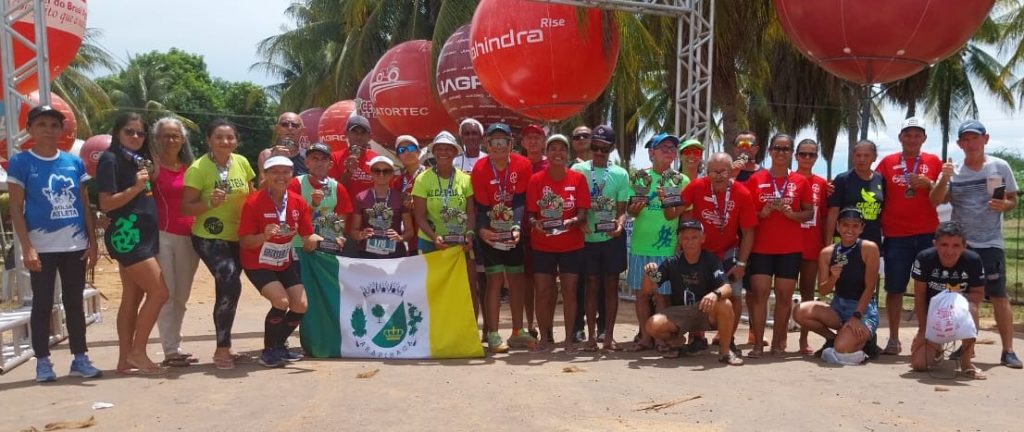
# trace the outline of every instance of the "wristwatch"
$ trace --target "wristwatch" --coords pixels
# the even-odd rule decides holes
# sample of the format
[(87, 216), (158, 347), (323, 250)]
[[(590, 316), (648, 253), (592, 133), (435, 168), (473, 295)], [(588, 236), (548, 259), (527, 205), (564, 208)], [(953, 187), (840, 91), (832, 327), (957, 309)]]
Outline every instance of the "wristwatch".
[(711, 292), (711, 293), (715, 295), (719, 299), (721, 299), (721, 294), (717, 289)]

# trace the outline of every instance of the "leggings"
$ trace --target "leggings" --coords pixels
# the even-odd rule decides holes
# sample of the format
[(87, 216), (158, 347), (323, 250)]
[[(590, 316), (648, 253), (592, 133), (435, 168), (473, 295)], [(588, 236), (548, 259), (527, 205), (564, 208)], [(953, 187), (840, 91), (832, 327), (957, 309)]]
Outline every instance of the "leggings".
[(83, 295), (85, 284), (86, 260), (82, 259), (85, 251), (39, 253), (42, 269), (38, 272), (30, 272), (30, 278), (33, 295), (30, 319), (31, 339), (35, 357), (40, 358), (50, 357), (49, 338), (51, 331), (51, 314), (53, 309), (55, 285), (55, 277), (59, 271), (62, 287), (62, 301), (65, 310), (70, 349), (73, 354), (81, 354), (87, 352)]
[(217, 348), (231, 348), (231, 332), (241, 292), (241, 274), (240, 251), (239, 242), (216, 239), (207, 239), (192, 235), (192, 244), (197, 254), (214, 277), (216, 300), (213, 313), (213, 318), (216, 332)]

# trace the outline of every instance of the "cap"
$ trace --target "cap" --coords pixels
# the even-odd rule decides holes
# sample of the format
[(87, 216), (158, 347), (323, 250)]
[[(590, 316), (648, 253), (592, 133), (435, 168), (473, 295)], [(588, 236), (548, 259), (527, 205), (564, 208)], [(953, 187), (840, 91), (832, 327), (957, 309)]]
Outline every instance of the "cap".
[(367, 162), (367, 167), (371, 167), (371, 168), (375, 165), (379, 163), (385, 163), (389, 165), (393, 170), (395, 167), (394, 161), (387, 157), (388, 156), (378, 155), (373, 158)]
[(492, 123), (487, 129), (485, 135), (489, 136), (494, 133), (502, 132), (508, 135), (512, 134), (509, 126), (503, 123), (498, 122), (496, 123)]
[(843, 209), (839, 212), (837, 220), (848, 219), (854, 219), (862, 223), (865, 223), (864, 213), (861, 210), (854, 207), (848, 207)]
[(31, 109), (28, 114), (26, 124), (30, 124), (34, 122), (34, 120), (41, 116), (46, 115), (57, 119), (62, 122), (65, 120), (65, 115), (51, 105), (40, 105)]
[(522, 135), (524, 136), (530, 133), (534, 133), (539, 134), (543, 136), (547, 134), (540, 125), (536, 124), (529, 124), (522, 129)]
[(911, 117), (904, 120), (901, 127), (900, 131), (902, 131), (912, 127), (921, 129), (922, 131), (926, 131), (924, 123), (920, 118), (916, 117)]
[(568, 146), (569, 144), (569, 139), (565, 136), (561, 134), (554, 134), (547, 138), (545, 145), (545, 149), (549, 146), (554, 142), (561, 142)]
[(264, 161), (263, 168), (264, 170), (268, 170), (273, 167), (278, 166), (286, 166), (290, 168), (293, 167), (293, 163), (288, 157), (282, 156), (272, 156)]
[(478, 121), (472, 118), (466, 118), (460, 122), (459, 129), (460, 133), (465, 126), (470, 125), (477, 128), (482, 134), (484, 132), (484, 128), (482, 124)]
[(307, 156), (311, 152), (320, 152), (327, 155), (328, 157), (331, 156), (331, 148), (325, 144), (321, 143), (322, 142), (317, 142), (310, 146), (307, 150)]
[(447, 131), (442, 131), (437, 134), (428, 148), (428, 153), (433, 154), (433, 149), (436, 145), (440, 144), (444, 144), (451, 145), (457, 149), (457, 155), (461, 155), (463, 151), (462, 146), (458, 142), (454, 136), (454, 135)]
[(694, 219), (685, 219), (680, 222), (679, 226), (679, 230), (690, 229), (694, 229), (703, 232), (703, 225), (698, 220)]
[(980, 122), (972, 119), (965, 122), (961, 124), (958, 130), (958, 137), (970, 132), (975, 133), (981, 135), (987, 135), (987, 130), (984, 125)]
[(361, 127), (368, 132), (372, 131), (371, 130), (369, 122), (366, 118), (358, 114), (353, 113), (349, 117), (347, 121), (346, 127), (346, 131), (350, 131), (356, 127)]
[(649, 148), (653, 148), (657, 146), (662, 142), (668, 139), (674, 146), (678, 146), (679, 142), (679, 138), (666, 132), (663, 132), (656, 135), (649, 141), (645, 147)]
[(591, 140), (601, 141), (611, 143), (615, 142), (615, 135), (614, 131), (612, 127), (608, 125), (598, 125), (593, 131), (591, 135)]
[(410, 135), (401, 135), (396, 138), (395, 141), (396, 146), (400, 145), (405, 142), (410, 142), (418, 147), (420, 146), (418, 140), (414, 137)]
[(681, 151), (690, 147), (696, 147), (702, 151), (706, 148), (699, 141), (695, 139), (688, 139), (684, 141), (679, 145), (679, 150)]

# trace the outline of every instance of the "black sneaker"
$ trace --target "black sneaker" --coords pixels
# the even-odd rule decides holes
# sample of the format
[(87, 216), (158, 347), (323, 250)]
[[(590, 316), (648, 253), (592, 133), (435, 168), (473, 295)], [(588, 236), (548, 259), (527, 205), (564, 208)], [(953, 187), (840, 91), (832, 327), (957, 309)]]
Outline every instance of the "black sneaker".
[(740, 349), (736, 346), (735, 341), (731, 341), (729, 346), (729, 350), (737, 357), (743, 358), (742, 357), (742, 353)]
[(824, 343), (820, 349), (814, 352), (814, 357), (819, 358), (823, 357), (822, 356), (823, 351), (828, 348), (832, 348), (834, 345), (834, 339), (829, 339)]
[(871, 360), (877, 360), (881, 353), (881, 348), (877, 344), (877, 335), (872, 335), (872, 337), (867, 341), (862, 349), (866, 356)]
[(698, 337), (693, 339), (687, 346), (687, 350), (688, 354), (693, 355), (699, 354), (703, 352), (708, 350), (709, 347), (707, 339), (702, 337)]
[(584, 331), (582, 330), (578, 330), (574, 333), (573, 338), (573, 342), (578, 343), (582, 343), (585, 339), (586, 336)]
[(596, 337), (596, 341), (600, 343), (603, 343), (606, 335), (605, 331), (601, 330), (599, 330), (597, 335)]
[(1008, 367), (1016, 369), (1022, 369), (1024, 366), (1020, 360), (1014, 352), (1006, 352), (1004, 351), (1001, 356), (1001, 364)]

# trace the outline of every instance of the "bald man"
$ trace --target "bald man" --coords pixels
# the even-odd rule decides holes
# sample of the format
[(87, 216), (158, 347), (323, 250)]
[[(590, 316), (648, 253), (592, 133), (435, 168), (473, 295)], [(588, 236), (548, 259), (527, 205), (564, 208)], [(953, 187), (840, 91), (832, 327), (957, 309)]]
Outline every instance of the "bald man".
[(275, 123), (274, 132), (275, 140), (274, 145), (264, 150), (259, 154), (257, 166), (259, 170), (259, 180), (262, 185), (264, 177), (263, 163), (268, 157), (281, 155), (287, 157), (293, 162), (293, 175), (297, 177), (309, 173), (305, 163), (305, 151), (312, 143), (305, 142), (303, 122), (299, 114), (292, 112), (285, 112), (280, 115)]

